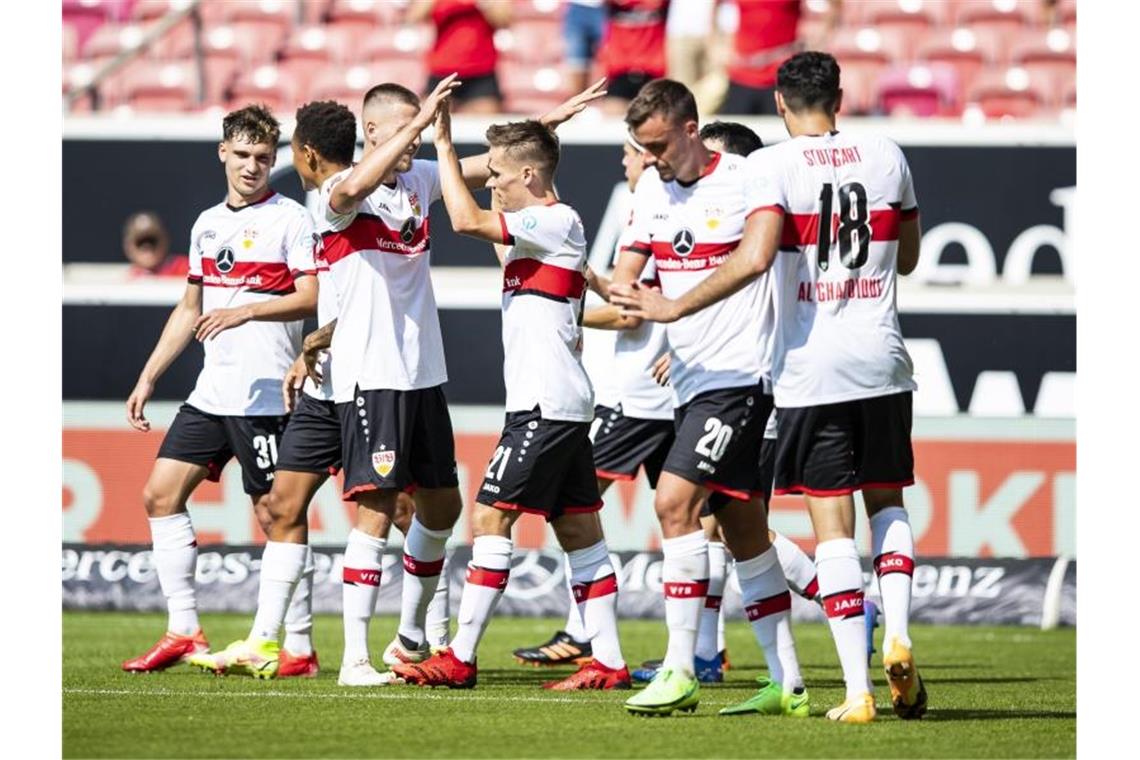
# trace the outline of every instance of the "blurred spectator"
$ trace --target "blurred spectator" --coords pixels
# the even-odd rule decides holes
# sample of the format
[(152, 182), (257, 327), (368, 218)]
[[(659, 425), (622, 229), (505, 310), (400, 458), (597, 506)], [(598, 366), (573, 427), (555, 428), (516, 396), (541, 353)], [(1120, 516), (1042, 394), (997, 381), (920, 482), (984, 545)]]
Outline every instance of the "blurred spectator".
[(647, 81), (666, 76), (666, 23), (671, 0), (606, 0), (607, 24), (600, 57), (608, 81), (606, 86), (609, 96), (604, 102), (604, 109), (611, 113), (623, 115), (628, 104)]
[(124, 255), (130, 263), (129, 277), (136, 278), (159, 276), (186, 277), (189, 270), (189, 260), (187, 255), (175, 255), (169, 253), (169, 236), (159, 216), (152, 211), (142, 211), (130, 215), (124, 223), (123, 234), (123, 243)]
[[(817, 48), (823, 40), (810, 40), (801, 42), (798, 38), (798, 27), (803, 8), (801, 0), (735, 0), (739, 13), (739, 20), (734, 39), (733, 57), (728, 68), (729, 89), (719, 112), (727, 114), (776, 114), (774, 95), (777, 69), (784, 60), (805, 47)], [(830, 34), (839, 20), (840, 0), (829, 0), (829, 5), (824, 21), (824, 35)]]
[(456, 71), (464, 84), (451, 96), (457, 111), (468, 113), (497, 113), (502, 111), (502, 97), (495, 72), (498, 57), (493, 38), (494, 30), (509, 25), (511, 18), (511, 3), (500, 0), (412, 0), (406, 11), (406, 23), (416, 23), (430, 18), (437, 34), (428, 57), (429, 80), (424, 91), (429, 93), (441, 79)]
[(605, 0), (569, 0), (565, 5), (562, 30), (565, 47), (566, 68), (568, 76), (568, 84), (567, 89), (571, 92), (581, 92), (591, 83), (591, 69), (603, 36), (605, 27), (605, 12), (603, 5)]
[(710, 68), (709, 45), (713, 29), (716, 0), (686, 0), (671, 4), (666, 23), (668, 76), (692, 89), (696, 83), (708, 73)]

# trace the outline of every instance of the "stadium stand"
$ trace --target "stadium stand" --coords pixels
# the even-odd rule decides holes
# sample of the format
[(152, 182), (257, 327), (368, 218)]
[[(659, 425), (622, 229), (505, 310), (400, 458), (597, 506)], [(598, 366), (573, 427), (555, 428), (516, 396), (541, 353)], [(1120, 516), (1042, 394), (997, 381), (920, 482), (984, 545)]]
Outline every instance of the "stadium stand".
[[(194, 5), (190, 0), (64, 0), (63, 5), (64, 94), (84, 88), (107, 61), (126, 53), (134, 58), (96, 83), (99, 109), (190, 112), (237, 103), (258, 96), (287, 111), (314, 97), (336, 97), (355, 106), (362, 71), (376, 79), (393, 79), (419, 90), (427, 79), (423, 59), (432, 42), (430, 26), (402, 24), (403, 3), (386, 0), (199, 0), (196, 8), (202, 31), (203, 100), (198, 98), (194, 20), (189, 15), (148, 46), (142, 43), (161, 20)], [(1053, 5), (1037, 0), (864, 0), (842, 4), (842, 23), (825, 46), (843, 65), (846, 113), (956, 117), (968, 110), (992, 118), (1052, 117), (1075, 104), (1075, 0), (1061, 0)], [(501, 54), (499, 75), (508, 111), (533, 110), (566, 96), (560, 0), (514, 0), (513, 27), (496, 32), (495, 43)], [(809, 39), (820, 27), (825, 0), (807, 0), (800, 36)], [(72, 113), (90, 112), (93, 100), (84, 96), (71, 101)]]

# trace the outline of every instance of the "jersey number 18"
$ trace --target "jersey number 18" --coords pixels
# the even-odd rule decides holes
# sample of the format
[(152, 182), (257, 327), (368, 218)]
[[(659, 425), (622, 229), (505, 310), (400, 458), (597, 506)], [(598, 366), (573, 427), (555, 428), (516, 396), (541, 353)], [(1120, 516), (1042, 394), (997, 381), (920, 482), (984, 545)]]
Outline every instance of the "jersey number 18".
[[(841, 262), (849, 269), (859, 268), (866, 263), (871, 236), (866, 191), (863, 185), (857, 182), (849, 182), (838, 187), (839, 209), (839, 224), (837, 232)], [(829, 266), (832, 231), (833, 185), (826, 182), (822, 187), (820, 197), (819, 230), (817, 244), (817, 259), (819, 270), (826, 271)]]

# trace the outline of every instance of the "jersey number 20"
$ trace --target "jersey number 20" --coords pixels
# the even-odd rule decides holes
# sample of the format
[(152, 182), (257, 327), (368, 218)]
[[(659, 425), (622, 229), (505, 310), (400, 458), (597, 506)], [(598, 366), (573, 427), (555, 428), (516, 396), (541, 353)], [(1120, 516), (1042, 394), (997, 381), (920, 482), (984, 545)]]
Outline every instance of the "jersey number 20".
[[(838, 187), (839, 211), (839, 224), (837, 234), (841, 261), (849, 270), (858, 268), (866, 263), (871, 236), (866, 191), (863, 185), (857, 182), (849, 182)], [(820, 195), (819, 233), (817, 243), (817, 260), (820, 270), (826, 271), (829, 266), (832, 228), (833, 188), (832, 183), (824, 183)]]

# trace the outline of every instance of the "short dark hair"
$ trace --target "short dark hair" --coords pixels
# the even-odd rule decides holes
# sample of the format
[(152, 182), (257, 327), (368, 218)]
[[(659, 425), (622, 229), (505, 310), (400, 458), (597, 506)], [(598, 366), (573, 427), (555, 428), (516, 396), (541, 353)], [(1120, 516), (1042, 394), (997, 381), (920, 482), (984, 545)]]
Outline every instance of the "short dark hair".
[(815, 51), (807, 51), (796, 54), (782, 63), (777, 72), (777, 89), (783, 97), (787, 108), (794, 112), (809, 110), (821, 110), (829, 114), (834, 114), (838, 105), (840, 92), (840, 66), (834, 57), (826, 53)]
[(750, 128), (743, 124), (737, 122), (715, 121), (703, 126), (700, 130), (700, 138), (704, 141), (714, 139), (720, 142), (726, 152), (743, 156), (747, 156), (751, 153), (763, 147), (762, 139)]
[(523, 121), (491, 125), (486, 132), (487, 143), (492, 147), (503, 147), (512, 159), (531, 162), (538, 165), (548, 180), (553, 178), (558, 164), (560, 153), (559, 139), (554, 132), (536, 120)]
[(154, 224), (159, 228), (164, 236), (167, 235), (165, 226), (161, 218), (156, 212), (149, 210), (142, 210), (130, 214), (124, 222), (122, 234), (124, 239), (127, 238), (133, 226), (141, 220), (146, 219), (153, 220)]
[(229, 113), (223, 118), (223, 140), (229, 141), (242, 136), (252, 143), (267, 143), (274, 146), (278, 143), (280, 136), (280, 124), (265, 104), (251, 104)]
[(394, 101), (418, 108), (421, 104), (419, 97), (410, 89), (397, 83), (387, 82), (373, 86), (364, 96), (363, 104), (364, 108), (381, 101)]
[(352, 112), (343, 104), (331, 100), (310, 102), (297, 109), (294, 136), (299, 145), (308, 145), (317, 151), (324, 159), (337, 164), (346, 166), (352, 164), (356, 143), (356, 119)]
[(671, 79), (657, 78), (645, 84), (628, 106), (625, 121), (631, 128), (639, 127), (655, 114), (660, 114), (674, 121), (698, 121), (699, 117), (695, 98), (693, 94), (684, 84)]

